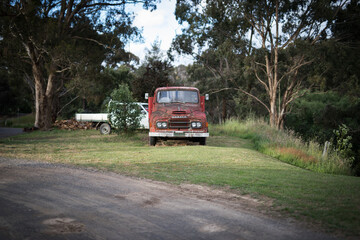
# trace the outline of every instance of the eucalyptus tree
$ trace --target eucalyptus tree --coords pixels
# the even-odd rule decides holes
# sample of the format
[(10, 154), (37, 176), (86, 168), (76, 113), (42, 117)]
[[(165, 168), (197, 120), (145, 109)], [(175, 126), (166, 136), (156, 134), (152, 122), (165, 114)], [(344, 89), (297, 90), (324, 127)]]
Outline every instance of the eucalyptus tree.
[[(349, 1), (343, 0), (326, 0), (320, 1), (310, 0), (286, 1), (272, 0), (227, 0), (223, 1), (217, 0), (177, 0), (176, 19), (181, 23), (186, 22), (187, 24), (182, 33), (177, 36), (173, 42), (173, 48), (181, 53), (190, 54), (198, 52), (200, 57), (203, 50), (209, 48), (216, 50), (226, 42), (232, 43), (234, 47), (229, 49), (235, 54), (251, 60), (250, 64), (254, 77), (266, 93), (266, 99), (262, 99), (248, 91), (240, 85), (234, 88), (251, 97), (260, 103), (268, 112), (271, 126), (279, 128), (283, 127), (285, 117), (292, 102), (302, 94), (304, 77), (299, 76), (299, 72), (302, 67), (311, 63), (312, 59), (307, 58), (307, 51), (302, 51), (305, 46), (310, 46), (327, 37), (328, 31), (336, 15)], [(227, 71), (220, 71), (220, 64), (216, 72), (218, 78), (223, 78), (236, 83), (228, 68), (221, 68)], [(225, 55), (220, 58), (226, 63), (230, 62)], [(224, 84), (221, 89), (215, 91), (230, 89)], [(231, 69), (233, 73), (240, 69)]]
[(141, 65), (135, 72), (135, 76), (132, 82), (132, 91), (135, 98), (139, 101), (143, 101), (145, 93), (149, 93), (151, 96), (155, 92), (156, 88), (161, 87), (168, 86), (171, 82), (171, 75), (174, 70), (170, 60), (164, 55), (160, 47), (161, 42), (157, 40), (152, 44), (152, 48), (147, 50), (145, 57), (145, 61)]
[(15, 57), (30, 66), (29, 78), (33, 80), (35, 99), (35, 110), (36, 114), (35, 127), (47, 130), (51, 127), (57, 112), (56, 107), (59, 97), (64, 91), (64, 83), (77, 74), (78, 70), (87, 70), (94, 67), (94, 63), (98, 67), (105, 62), (120, 62), (129, 55), (124, 50), (125, 43), (130, 39), (139, 35), (138, 29), (131, 27), (132, 15), (127, 10), (126, 5), (141, 3), (145, 9), (155, 9), (157, 0), (3, 0), (0, 5), (1, 26), (0, 41), (7, 42), (10, 46), (14, 42), (18, 44), (19, 49), (12, 49)]

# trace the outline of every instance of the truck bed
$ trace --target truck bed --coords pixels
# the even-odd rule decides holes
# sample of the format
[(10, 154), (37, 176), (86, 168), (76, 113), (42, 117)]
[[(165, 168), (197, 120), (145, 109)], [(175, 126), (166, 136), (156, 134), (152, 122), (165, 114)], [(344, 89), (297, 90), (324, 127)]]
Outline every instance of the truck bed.
[(79, 121), (97, 122), (107, 122), (108, 120), (108, 114), (106, 113), (77, 113), (75, 116), (76, 120)]
[[(104, 123), (108, 122), (108, 113), (77, 113), (76, 115), (75, 113), (75, 118), (77, 121), (96, 122), (100, 122), (100, 123), (104, 122)], [(149, 129), (148, 115), (146, 111), (146, 114), (143, 114), (141, 119), (140, 122), (140, 128), (147, 129)]]

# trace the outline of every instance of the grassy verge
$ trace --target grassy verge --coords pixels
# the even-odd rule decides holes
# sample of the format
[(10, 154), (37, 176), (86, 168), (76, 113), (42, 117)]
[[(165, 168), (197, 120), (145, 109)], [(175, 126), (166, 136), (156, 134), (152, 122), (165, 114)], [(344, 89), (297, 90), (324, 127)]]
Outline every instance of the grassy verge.
[(230, 120), (225, 124), (212, 126), (211, 132), (216, 135), (224, 135), (237, 137), (251, 140), (255, 149), (265, 154), (276, 158), (282, 161), (299, 167), (317, 172), (336, 174), (351, 175), (350, 163), (345, 159), (340, 158), (336, 153), (330, 152), (326, 157), (322, 157), (322, 146), (316, 142), (304, 142), (292, 132), (286, 131), (279, 131), (270, 127), (268, 124), (261, 120), (248, 119), (244, 121)]
[(237, 137), (225, 136), (212, 136), (209, 140), (207, 146), (164, 146), (148, 147), (146, 133), (140, 133), (134, 136), (102, 136), (96, 131), (67, 131), (55, 130), (50, 132), (35, 132), (6, 139), (0, 139), (0, 157), (22, 158), (95, 167), (121, 173), (126, 175), (142, 177), (176, 184), (183, 183), (203, 184), (213, 186), (229, 188), (240, 194), (247, 194), (259, 199), (265, 197), (273, 199), (273, 204), (269, 209), (270, 213), (276, 211), (295, 218), (319, 224), (329, 231), (336, 231), (351, 236), (359, 236), (360, 230), (360, 178), (348, 176), (326, 174), (313, 172), (290, 165), (251, 149), (251, 142)]
[(0, 126), (3, 127), (9, 127), (20, 128), (33, 127), (35, 119), (35, 115), (33, 114), (29, 114), (19, 117), (15, 117), (5, 118), (0, 119)]

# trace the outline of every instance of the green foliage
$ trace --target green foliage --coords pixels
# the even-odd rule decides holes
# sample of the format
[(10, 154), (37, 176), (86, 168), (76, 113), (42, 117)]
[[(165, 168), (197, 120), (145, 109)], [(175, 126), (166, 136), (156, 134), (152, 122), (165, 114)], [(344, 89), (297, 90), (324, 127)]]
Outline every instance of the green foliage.
[(331, 25), (332, 35), (332, 39), (327, 39), (322, 41), (311, 49), (311, 58), (316, 60), (309, 71), (309, 81), (322, 91), (335, 90), (341, 94), (360, 98), (360, 60), (359, 56), (360, 48), (360, 2), (356, 0), (347, 1), (347, 2), (343, 8), (341, 8), (336, 16), (334, 24)]
[(352, 150), (352, 144), (351, 142), (352, 138), (349, 134), (349, 128), (344, 124), (340, 124), (338, 130), (333, 131), (336, 137), (336, 140), (335, 151), (339, 153), (341, 157), (347, 160), (347, 164), (350, 166), (352, 165), (355, 159), (354, 154)]
[(328, 92), (316, 92), (310, 93), (295, 101), (292, 108), (292, 112), (287, 115), (286, 122), (286, 126), (301, 134), (306, 139), (318, 138), (316, 139), (321, 142), (329, 141), (333, 133), (333, 129), (335, 129), (342, 123), (343, 123), (353, 128), (360, 123), (360, 119), (355, 118), (353, 117), (359, 115), (356, 113), (360, 103), (360, 101), (346, 96), (342, 96), (335, 92), (330, 91)]
[(0, 119), (0, 126), (2, 127), (6, 127), (23, 128), (28, 128), (33, 127), (34, 120), (35, 118), (34, 114), (29, 114), (21, 116), (17, 117), (5, 118)]
[(170, 62), (170, 60), (163, 56), (160, 47), (160, 41), (155, 41), (152, 45), (152, 49), (147, 51), (145, 58), (146, 58), (145, 62), (139, 67), (135, 73), (135, 78), (132, 82), (131, 87), (135, 98), (139, 101), (144, 101), (144, 97), (145, 93), (149, 93), (151, 97), (152, 96), (156, 88), (168, 86), (170, 83), (170, 76), (173, 71), (173, 68)]
[[(4, 17), (0, 17), (0, 37), (0, 86), (0, 115), (10, 115), (19, 113), (28, 113), (32, 112), (34, 99), (33, 89), (34, 91), (34, 85), (27, 85), (26, 82), (30, 80), (29, 76), (25, 74), (23, 70), (30, 70), (17, 55), (19, 51), (17, 50), (23, 47), (16, 41), (7, 41), (5, 37), (6, 35), (4, 31), (3, 32)], [(2, 3), (0, 7), (2, 7)]]
[(243, 53), (237, 53), (237, 49), (227, 40), (216, 49), (209, 49), (205, 51), (197, 58), (197, 62), (190, 66), (188, 66), (189, 80), (194, 85), (199, 88), (200, 92), (210, 94), (210, 99), (206, 104), (206, 108), (209, 121), (213, 123), (221, 123), (232, 117), (245, 118), (251, 112), (261, 115), (265, 114), (266, 110), (263, 106), (243, 92), (239, 88), (255, 95), (260, 99), (264, 101), (266, 97), (261, 85), (255, 80), (254, 72), (251, 68), (249, 61), (250, 57), (246, 57)]
[(1, 65), (2, 60), (0, 60), (0, 103), (1, 101), (0, 110), (0, 115), (14, 115), (20, 113), (32, 113), (33, 98), (32, 93), (30, 88), (24, 84), (23, 76), (16, 71), (11, 70), (4, 68), (3, 69)]
[(349, 0), (345, 8), (340, 9), (339, 13), (337, 15), (336, 20), (336, 24), (332, 25), (332, 29), (334, 36), (342, 42), (344, 42), (356, 44), (356, 42), (359, 42), (360, 36), (360, 2), (357, 0)]
[[(174, 50), (180, 53), (195, 55), (197, 61), (210, 71), (212, 75), (203, 86), (215, 85), (215, 89), (209, 89), (210, 93), (217, 93), (217, 105), (223, 107), (217, 114), (220, 120), (225, 121), (228, 116), (228, 102), (238, 95), (245, 100), (250, 96), (264, 107), (269, 114), (271, 126), (283, 127), (284, 114), (289, 111), (291, 102), (297, 98), (304, 87), (304, 76), (299, 76), (302, 67), (310, 63), (307, 55), (309, 43), (318, 38), (319, 30), (313, 30), (314, 25), (323, 25), (335, 15), (336, 9), (330, 1), (315, 2), (301, 1), (231, 1), (208, 0), (204, 6), (198, 1), (178, 1), (175, 13), (179, 22), (187, 22), (181, 34), (174, 39), (172, 46)], [(199, 54), (194, 54), (194, 49), (198, 50)], [(235, 94), (228, 90), (238, 90)], [(252, 70), (253, 74), (249, 74), (248, 69)], [(250, 86), (245, 82), (252, 82)], [(247, 97), (240, 96), (245, 93)]]
[(308, 140), (310, 141), (305, 142), (292, 131), (283, 131), (277, 130), (271, 127), (261, 119), (248, 119), (243, 121), (229, 120), (224, 124), (211, 126), (210, 132), (213, 134), (224, 134), (252, 140), (255, 149), (263, 153), (276, 158), (280, 160), (299, 167), (317, 172), (326, 173), (350, 175), (351, 173), (350, 165), (342, 158), (337, 154), (333, 152), (329, 153), (326, 158), (322, 158), (322, 146), (315, 141)]
[(115, 129), (118, 134), (125, 132), (126, 133), (130, 133), (135, 131), (140, 125), (141, 116), (140, 115), (141, 111), (138, 105), (134, 101), (131, 91), (129, 89), (128, 85), (124, 84), (118, 86), (120, 87), (112, 91), (111, 95), (111, 99), (108, 104), (108, 118), (111, 124)]
[[(330, 139), (334, 139), (334, 129), (339, 132), (338, 128), (344, 124), (347, 126), (347, 135), (349, 143), (352, 145), (352, 151), (348, 151), (347, 156), (340, 156), (343, 158), (349, 158), (351, 154), (354, 158), (351, 166), (356, 175), (360, 175), (360, 137), (358, 133), (360, 130), (360, 98), (349, 96), (344, 96), (336, 92), (331, 91), (327, 92), (315, 92), (307, 94), (303, 97), (295, 101), (291, 113), (288, 114), (286, 120), (286, 127), (293, 130), (299, 134), (304, 140), (309, 141), (314, 139), (318, 142), (324, 143), (326, 141), (331, 141), (334, 147), (339, 145)], [(340, 130), (339, 135), (342, 134)], [(341, 143), (339, 147), (341, 148)]]
[[(107, 106), (106, 106), (110, 99), (111, 92), (121, 84), (130, 84), (134, 76), (129, 66), (122, 65), (117, 68), (112, 68), (108, 67), (103, 69), (102, 68), (85, 71), (84, 74), (73, 79), (70, 83), (66, 84), (66, 87), (70, 89), (74, 89), (73, 91), (60, 99), (60, 105), (65, 106), (59, 113), (59, 117), (67, 119), (74, 117), (74, 113), (86, 112), (106, 112)], [(66, 105), (67, 103), (71, 104)]]
[(342, 94), (356, 97), (360, 97), (360, 60), (357, 53), (360, 51), (360, 38), (357, 43), (347, 43), (341, 42), (337, 39), (331, 39), (322, 42), (313, 47), (310, 52), (310, 57), (316, 60), (316, 63), (312, 64), (307, 73), (308, 81), (322, 91), (334, 90)]
[[(81, 95), (85, 95), (72, 90), (80, 90), (69, 87), (73, 79), (85, 79), (86, 85), (92, 85), (86, 81), (94, 80), (101, 70), (104, 63), (110, 66), (117, 66), (118, 63), (129, 62), (134, 59), (133, 55), (124, 50), (127, 41), (139, 39), (139, 30), (132, 26), (133, 15), (127, 11), (126, 5), (141, 3), (145, 9), (156, 9), (156, 0), (134, 1), (111, 0), (107, 1), (100, 0), (88, 1), (18, 1), (6, 0), (0, 6), (1, 17), (0, 19), (1, 53), (6, 55), (5, 69), (17, 70), (29, 79), (32, 87), (36, 84), (37, 88), (33, 88), (36, 97), (37, 115), (35, 126), (44, 129), (49, 129), (61, 110)], [(69, 93), (73, 95), (66, 101), (60, 98)], [(94, 90), (100, 85), (94, 84)]]

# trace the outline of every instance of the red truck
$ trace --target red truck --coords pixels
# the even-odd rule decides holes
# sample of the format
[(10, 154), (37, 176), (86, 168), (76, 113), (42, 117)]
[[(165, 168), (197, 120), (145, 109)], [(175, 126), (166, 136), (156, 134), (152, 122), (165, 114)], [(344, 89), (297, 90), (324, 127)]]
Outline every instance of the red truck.
[(208, 100), (208, 94), (201, 97), (198, 88), (188, 87), (164, 87), (155, 89), (154, 97), (149, 97), (147, 93), (144, 98), (148, 99), (149, 125), (149, 145), (154, 146), (159, 139), (167, 140), (168, 139), (186, 139), (195, 142), (199, 142), (200, 145), (206, 145), (206, 140), (209, 136), (208, 129), (208, 124), (205, 113), (205, 100)]

